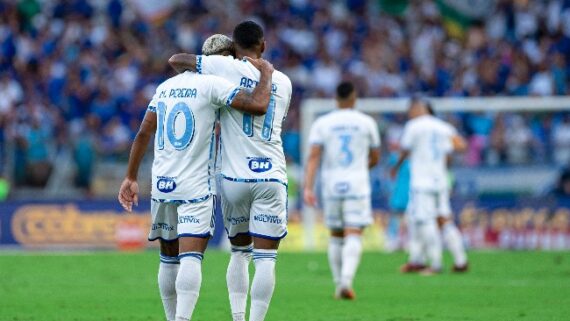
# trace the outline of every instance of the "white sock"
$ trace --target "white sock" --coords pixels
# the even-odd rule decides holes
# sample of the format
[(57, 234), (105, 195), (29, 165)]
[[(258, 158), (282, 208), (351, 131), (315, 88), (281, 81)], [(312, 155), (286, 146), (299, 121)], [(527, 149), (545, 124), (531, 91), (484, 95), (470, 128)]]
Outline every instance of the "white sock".
[(334, 283), (337, 288), (340, 287), (341, 274), (342, 264), (342, 251), (343, 247), (344, 239), (343, 237), (339, 237), (331, 236), (329, 241), (328, 250), (328, 257), (329, 263), (333, 278)]
[(424, 256), (422, 252), (422, 242), (419, 231), (419, 226), (417, 222), (410, 220), (408, 223), (408, 244), (409, 258), (408, 263), (416, 265), (421, 265), (425, 264), (425, 260)]
[(342, 258), (341, 281), (341, 287), (347, 289), (351, 289), (352, 287), (353, 281), (360, 262), (362, 252), (362, 248), (361, 235), (349, 234), (344, 239), (344, 243), (342, 251)]
[(253, 253), (253, 257), (255, 268), (255, 273), (252, 284), (251, 291), (251, 303), (249, 321), (264, 321), (275, 286), (275, 266), (277, 255), (277, 250), (254, 249)]
[(176, 281), (177, 302), (176, 313), (176, 321), (187, 321), (191, 319), (199, 294), (202, 278), (201, 266), (203, 254), (199, 252), (187, 252), (179, 254), (180, 262), (180, 266)]
[(442, 244), (440, 234), (435, 219), (434, 221), (426, 222), (420, 225), (420, 236), (422, 240), (423, 247), (430, 262), (430, 267), (434, 270), (441, 270), (442, 264)]
[(161, 254), (158, 275), (158, 282), (161, 298), (162, 300), (166, 318), (169, 321), (174, 321), (175, 319), (177, 298), (175, 284), (179, 268), (179, 262), (178, 257), (170, 257)]
[(227, 271), (226, 277), (229, 295), (229, 299), (230, 303), (233, 321), (245, 321), (245, 314), (246, 310), (249, 285), (249, 274), (248, 269), (252, 254), (252, 245), (244, 246), (233, 246), (232, 244), (231, 251), (232, 251)]
[(464, 266), (467, 262), (467, 258), (465, 250), (460, 231), (453, 222), (447, 222), (443, 227), (442, 231), (444, 240), (449, 250), (454, 258), (454, 264), (457, 266)]

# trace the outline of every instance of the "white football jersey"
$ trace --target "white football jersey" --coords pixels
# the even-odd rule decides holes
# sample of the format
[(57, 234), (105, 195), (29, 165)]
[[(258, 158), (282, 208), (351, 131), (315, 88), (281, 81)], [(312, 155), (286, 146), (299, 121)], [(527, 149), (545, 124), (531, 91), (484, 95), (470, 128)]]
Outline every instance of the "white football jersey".
[(209, 75), (201, 75), (188, 71), (168, 79), (159, 85), (153, 98), (148, 107), (148, 111), (155, 112), (157, 117), (157, 126), (154, 144), (154, 159), (152, 169), (152, 199), (163, 201), (193, 202), (206, 199), (214, 192), (213, 171), (213, 163), (215, 152), (214, 127), (219, 109), (223, 106), (229, 106), (232, 100), (240, 89), (225, 79)]
[[(291, 82), (286, 75), (276, 70), (273, 74), (271, 98), (266, 114), (262, 116), (255, 116), (228, 108), (223, 108), (220, 115), (221, 137), (221, 172), (223, 176), (232, 180), (249, 182), (268, 181), (277, 181), (287, 184), (286, 163), (281, 140), (282, 123), (288, 111), (292, 90)], [(197, 56), (197, 63), (196, 68), (199, 73), (219, 76), (247, 90), (253, 90), (257, 84), (260, 76), (259, 70), (246, 60), (235, 59), (230, 56), (215, 56)]]
[(373, 118), (361, 112), (351, 109), (339, 109), (318, 118), (312, 126), (309, 138), (310, 145), (322, 145), (321, 178), (324, 197), (362, 197), (369, 196), (371, 192), (369, 174), (369, 152), (371, 148), (378, 148), (380, 144), (379, 129)]
[(453, 148), (452, 143), (452, 137), (456, 135), (456, 131), (454, 127), (442, 120), (430, 115), (424, 115), (408, 121), (405, 127), (401, 140), (401, 148), (410, 152), (411, 182), (412, 189), (437, 191), (448, 188), (447, 169), (447, 155), (451, 153)]

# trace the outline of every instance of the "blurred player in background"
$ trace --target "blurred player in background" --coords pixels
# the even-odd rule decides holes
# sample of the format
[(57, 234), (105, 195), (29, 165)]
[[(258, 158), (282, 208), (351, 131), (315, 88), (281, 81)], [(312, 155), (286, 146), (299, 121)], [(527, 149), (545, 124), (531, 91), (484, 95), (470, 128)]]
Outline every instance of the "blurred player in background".
[(314, 188), (317, 171), (320, 165), (323, 191), (323, 206), (326, 223), (331, 232), (328, 252), (329, 262), (336, 288), (335, 297), (345, 299), (354, 299), (353, 280), (360, 262), (362, 247), (361, 237), (363, 229), (373, 222), (370, 195), (371, 191), (369, 175), (369, 169), (378, 163), (380, 155), (380, 147), (379, 129), (373, 118), (354, 109), (357, 98), (357, 93), (352, 82), (343, 82), (337, 88), (337, 98), (338, 109), (317, 119), (312, 126), (309, 139), (310, 149), (305, 178), (304, 201), (311, 206), (315, 206), (317, 202)]
[(391, 176), (394, 177), (406, 159), (410, 156), (411, 178), (410, 198), (407, 210), (410, 258), (408, 263), (402, 267), (402, 272), (413, 272), (421, 269), (425, 258), (429, 259), (430, 267), (422, 271), (426, 274), (440, 273), (442, 266), (442, 243), (438, 227), (442, 228), (445, 241), (453, 256), (455, 262), (453, 270), (458, 272), (467, 270), (467, 259), (461, 236), (459, 231), (451, 219), (451, 210), (449, 196), (449, 186), (447, 165), (449, 156), (452, 152), (465, 150), (466, 144), (451, 125), (435, 117), (429, 103), (420, 99), (413, 99), (408, 114), (410, 119), (404, 129), (401, 141), (402, 152), (398, 161), (391, 171)]
[[(233, 249), (227, 272), (227, 281), (233, 321), (245, 320), (249, 281), (248, 266), (253, 255), (255, 273), (251, 288), (251, 304), (249, 321), (263, 321), (269, 306), (275, 285), (275, 266), (279, 242), (287, 233), (287, 182), (286, 163), (281, 140), (282, 123), (288, 111), (292, 90), (292, 86), (288, 77), (279, 71), (274, 71), (271, 97), (265, 117), (256, 117), (250, 114), (228, 109), (223, 109), (220, 116), (222, 168), (221, 193), (224, 222)], [(169, 63), (179, 72), (189, 69), (204, 74), (218, 75), (246, 89), (254, 88), (258, 85), (259, 71), (246, 61), (245, 56), (260, 58), (265, 49), (265, 42), (262, 28), (253, 21), (245, 21), (236, 26), (233, 33), (233, 39), (236, 57), (204, 56), (189, 54), (177, 54), (170, 58)]]
[(152, 174), (152, 200), (151, 205), (152, 225), (148, 240), (160, 240), (160, 262), (158, 276), (159, 287), (167, 320), (190, 320), (198, 297), (201, 284), (201, 264), (204, 252), (213, 229), (213, 215), (215, 208), (215, 197), (212, 188), (212, 170), (214, 139), (214, 127), (219, 109), (237, 109), (260, 115), (266, 112), (270, 94), (273, 66), (264, 60), (249, 61), (261, 70), (261, 79), (253, 93), (242, 90), (236, 85), (220, 77), (186, 72), (171, 78), (159, 85), (151, 102), (132, 146), (126, 177), (121, 186), (118, 198), (124, 209), (130, 212), (133, 205), (138, 203), (138, 170), (151, 137), (155, 134)]

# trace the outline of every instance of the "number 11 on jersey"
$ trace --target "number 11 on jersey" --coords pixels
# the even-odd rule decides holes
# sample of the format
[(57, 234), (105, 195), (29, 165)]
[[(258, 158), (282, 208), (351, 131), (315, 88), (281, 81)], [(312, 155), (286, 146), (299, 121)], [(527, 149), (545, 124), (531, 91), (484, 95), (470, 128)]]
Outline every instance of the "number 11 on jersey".
[[(260, 137), (264, 140), (270, 141), (272, 135), (273, 125), (275, 113), (275, 107), (276, 103), (273, 95), (271, 95), (270, 100), (265, 117), (264, 118)], [(243, 131), (248, 137), (252, 137), (254, 133), (254, 118), (251, 114), (243, 113)]]

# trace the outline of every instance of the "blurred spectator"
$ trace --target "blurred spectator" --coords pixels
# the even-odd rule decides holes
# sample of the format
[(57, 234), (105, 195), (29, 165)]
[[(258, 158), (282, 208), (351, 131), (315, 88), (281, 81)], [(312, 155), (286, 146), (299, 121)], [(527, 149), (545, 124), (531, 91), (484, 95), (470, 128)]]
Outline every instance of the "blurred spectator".
[(505, 135), (506, 152), (509, 163), (514, 164), (523, 164), (529, 162), (529, 148), (532, 142), (532, 135), (530, 130), (523, 117), (519, 115), (513, 115), (506, 130)]
[(554, 129), (552, 133), (552, 137), (554, 153), (554, 159), (557, 164), (563, 166), (570, 166), (570, 115), (565, 115), (562, 120)]

